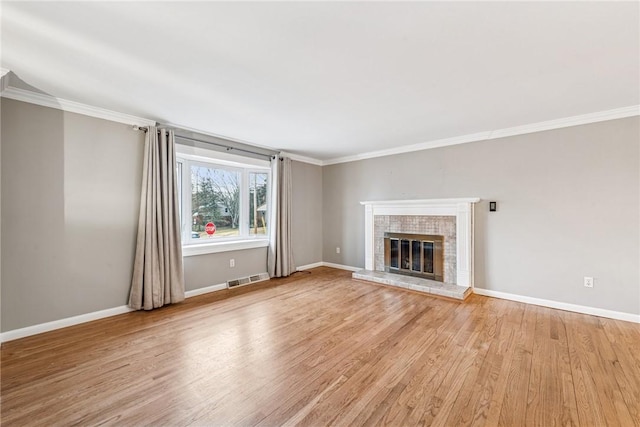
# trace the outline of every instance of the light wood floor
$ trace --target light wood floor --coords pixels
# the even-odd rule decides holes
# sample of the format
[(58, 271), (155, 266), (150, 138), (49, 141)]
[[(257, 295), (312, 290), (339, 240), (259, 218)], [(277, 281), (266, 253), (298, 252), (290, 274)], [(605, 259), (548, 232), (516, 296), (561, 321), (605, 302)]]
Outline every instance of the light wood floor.
[(290, 278), (191, 298), (187, 302), (151, 312), (135, 312), (3, 344), (1, 351), (1, 425), (263, 425), (423, 425), (456, 426), (470, 424), (492, 426), (615, 425), (640, 426), (640, 325), (555, 310), (473, 295), (464, 304), (349, 279), (351, 273), (320, 267), (309, 274), (299, 273)]

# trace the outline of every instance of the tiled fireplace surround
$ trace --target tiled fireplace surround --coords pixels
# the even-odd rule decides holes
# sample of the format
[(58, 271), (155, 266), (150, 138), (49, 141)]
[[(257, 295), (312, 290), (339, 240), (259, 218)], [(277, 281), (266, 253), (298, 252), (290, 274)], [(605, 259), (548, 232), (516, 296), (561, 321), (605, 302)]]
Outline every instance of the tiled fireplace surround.
[[(457, 199), (434, 199), (361, 202), (365, 207), (365, 269), (354, 273), (354, 278), (395, 286), (462, 300), (471, 293), (473, 285), (473, 205), (478, 202), (479, 198), (459, 198)], [(384, 232), (395, 232), (440, 235), (445, 237), (444, 252), (444, 283), (425, 279), (384, 272)]]

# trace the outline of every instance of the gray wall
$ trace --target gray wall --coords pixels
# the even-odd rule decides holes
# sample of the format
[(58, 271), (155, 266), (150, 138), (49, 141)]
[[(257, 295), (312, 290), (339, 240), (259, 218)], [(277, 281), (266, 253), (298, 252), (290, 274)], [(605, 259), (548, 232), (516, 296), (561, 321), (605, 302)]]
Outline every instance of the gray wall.
[[(256, 248), (251, 249), (225, 252), (184, 257), (185, 287), (187, 291), (194, 290), (201, 288), (225, 283), (230, 280), (246, 277), (257, 274), (267, 272), (267, 248)], [(235, 267), (230, 267), (230, 261), (233, 258), (235, 262)]]
[(323, 261), (322, 260), (323, 230), (322, 211), (322, 167), (302, 162), (292, 161), (292, 168), (293, 181), (292, 186), (292, 215), (293, 219), (292, 226), (292, 243), (294, 250), (294, 264), (299, 267)]
[[(327, 166), (323, 170), (324, 261), (359, 267), (364, 267), (364, 209), (358, 202), (366, 200), (479, 197), (483, 200), (476, 208), (475, 287), (514, 294), (636, 314), (640, 314), (640, 207), (640, 140), (639, 117), (624, 119), (505, 138)], [(583, 276), (594, 276), (595, 284), (593, 289), (583, 287)], [(488, 200), (498, 201), (498, 212), (488, 212)], [(342, 248), (342, 254), (335, 254), (336, 245)]]
[[(476, 215), (476, 285), (487, 289), (631, 313), (640, 313), (639, 261), (640, 215), (639, 118), (620, 120), (323, 167), (293, 161), (293, 240), (295, 264), (300, 266), (323, 261), (362, 267), (364, 263), (363, 209), (360, 200), (461, 197), (474, 196), (483, 198)], [(2, 98), (1, 108), (1, 268), (0, 276), (1, 332), (127, 304), (136, 232), (141, 174), (143, 135), (125, 125)], [(189, 257), (184, 258), (187, 291), (266, 271), (266, 248)], [(582, 287), (582, 276), (595, 276), (595, 288)], [(487, 200), (498, 200), (499, 212), (488, 214)], [(229, 268), (229, 258), (235, 258), (236, 268)], [(342, 254), (335, 254), (335, 246), (341, 246)]]
[[(2, 260), (1, 281), (1, 331), (7, 331), (73, 316), (121, 306), (127, 303), (132, 270), (140, 195), (142, 155), (144, 135), (127, 125), (1, 98), (1, 142), (1, 250)], [(321, 167), (294, 162), (294, 248), (297, 265), (321, 261), (321, 199)], [(248, 250), (184, 257), (186, 289), (191, 290), (223, 283), (230, 279), (266, 272), (266, 247)], [(229, 258), (235, 258), (236, 268), (229, 268)], [(316, 230), (308, 230), (308, 223), (317, 224)]]
[(2, 284), (2, 330), (5, 331), (126, 304), (131, 276), (141, 179), (142, 135), (129, 126), (20, 102), (2, 99)]

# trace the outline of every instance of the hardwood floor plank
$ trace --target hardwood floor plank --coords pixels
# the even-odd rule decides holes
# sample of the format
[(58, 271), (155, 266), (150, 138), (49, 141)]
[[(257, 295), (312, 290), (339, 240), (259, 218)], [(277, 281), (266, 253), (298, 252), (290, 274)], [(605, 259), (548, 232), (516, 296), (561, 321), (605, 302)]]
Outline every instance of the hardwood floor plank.
[(536, 318), (535, 323), (534, 341), (531, 362), (531, 367), (527, 397), (526, 420), (526, 425), (542, 425), (549, 426), (554, 424), (555, 414), (559, 413), (558, 408), (561, 402), (559, 393), (550, 393), (549, 390), (553, 388), (552, 381), (558, 376), (556, 361), (551, 358), (551, 336), (549, 310), (542, 307), (535, 307)]
[(536, 312), (534, 306), (524, 306), (522, 314), (519, 333), (515, 350), (510, 364), (510, 368), (507, 379), (507, 391), (502, 406), (498, 425), (507, 427), (526, 424), (527, 398), (530, 378), (535, 328), (535, 318)]
[[(482, 395), (482, 388), (486, 386), (488, 390), (492, 389), (493, 380), (489, 381), (492, 368), (492, 362), (498, 361), (501, 365), (502, 361), (493, 359), (492, 355), (497, 352), (502, 324), (502, 320), (495, 310), (495, 303), (491, 301), (485, 301), (486, 305), (476, 326), (477, 334), (474, 344), (477, 353), (472, 366), (467, 372), (465, 380), (458, 393), (456, 399), (446, 417), (437, 417), (433, 420), (435, 425), (471, 425), (474, 421), (482, 423), (486, 416), (484, 405), (480, 404), (480, 399), (489, 397)], [(483, 409), (478, 412), (478, 405)], [(439, 418), (442, 422), (436, 422)]]
[(541, 425), (640, 425), (640, 325), (472, 295), (463, 303), (352, 280), (349, 272), (322, 267), (292, 277), (195, 297), (182, 303), (149, 312), (134, 312), (5, 343), (0, 348), (0, 421), (3, 426), (106, 425), (236, 425), (241, 426), (308, 425), (426, 425), (437, 426), (462, 425), (492, 426)]
[[(308, 400), (313, 400), (314, 390), (319, 388), (323, 389), (328, 381), (326, 374), (341, 375), (349, 378), (360, 369), (374, 357), (380, 354), (380, 348), (388, 345), (395, 335), (409, 320), (408, 314), (400, 315), (394, 312), (385, 315), (377, 321), (369, 333), (354, 341), (347, 339), (338, 341), (351, 343), (347, 346), (334, 346), (330, 349), (323, 348), (322, 362), (318, 364), (316, 354), (309, 355), (313, 362), (302, 365), (302, 374), (291, 377), (296, 382), (287, 386), (294, 387), (304, 392), (292, 396), (279, 404), (264, 421), (268, 425), (272, 425), (279, 420), (286, 419), (295, 415), (296, 410), (307, 405)], [(325, 338), (332, 342), (336, 340), (336, 335), (332, 333)], [(362, 326), (362, 320), (354, 319), (355, 325)], [(308, 390), (312, 394), (308, 396), (304, 395)], [(350, 336), (354, 336), (350, 330)], [(318, 380), (322, 382), (317, 385)], [(312, 386), (310, 391), (308, 385)]]
[(583, 318), (579, 315), (568, 314), (571, 319), (569, 323), (568, 336), (573, 372), (577, 387), (576, 393), (578, 413), (582, 424), (586, 419), (595, 420), (598, 425), (610, 425), (612, 420), (616, 420), (621, 425), (634, 425), (633, 420), (626, 405), (622, 401), (618, 385), (611, 389), (612, 382), (610, 377), (607, 373), (606, 362), (602, 354), (604, 349), (595, 345), (599, 342), (598, 335), (604, 333), (596, 317)]
[(336, 408), (342, 424), (343, 411), (346, 411), (346, 407), (352, 404), (373, 387), (385, 386), (393, 365), (402, 366), (412, 358), (416, 357), (414, 350), (414, 340), (420, 340), (418, 344), (427, 338), (425, 334), (416, 335), (412, 332), (421, 327), (420, 321), (422, 312), (418, 312), (410, 319), (386, 341), (384, 345), (375, 352), (370, 354), (365, 363), (357, 370), (352, 369), (344, 375), (349, 379), (344, 384), (330, 395), (301, 421), (301, 425), (327, 425), (336, 421)]
[[(465, 380), (459, 372), (466, 372), (477, 356), (478, 352), (478, 345), (471, 345), (479, 334), (479, 327), (475, 322), (481, 315), (468, 317), (453, 336), (451, 342), (448, 346), (450, 354), (454, 355), (453, 363), (447, 363), (438, 371), (430, 371), (435, 375), (430, 375), (428, 380), (423, 381), (423, 385), (418, 392), (410, 401), (411, 410), (404, 418), (402, 425), (429, 425), (438, 417), (445, 421), (448, 414), (447, 410), (454, 402), (459, 392), (460, 380)], [(485, 304), (486, 300), (473, 298), (469, 302), (468, 307), (472, 308), (474, 314), (486, 312)]]
[(549, 397), (558, 394), (561, 396), (560, 400), (562, 405), (554, 419), (559, 425), (568, 426), (575, 426), (579, 425), (579, 419), (577, 409), (577, 402), (575, 392), (575, 386), (571, 371), (570, 358), (565, 321), (566, 312), (555, 310), (551, 310), (551, 315), (552, 325), (555, 324), (555, 328), (551, 330), (551, 335), (552, 343), (550, 356), (553, 363), (557, 364), (554, 375), (551, 389), (547, 390)]
[(493, 426), (498, 424), (501, 405), (506, 389), (506, 380), (511, 358), (515, 349), (517, 329), (514, 323), (509, 321), (506, 316), (509, 306), (503, 299), (502, 301), (492, 301), (497, 322), (498, 327), (492, 336), (490, 348), (475, 385), (474, 389), (475, 403), (469, 424), (477, 426)]
[[(364, 408), (353, 422), (354, 426), (368, 421), (373, 422), (373, 418), (379, 416), (383, 418), (380, 422), (389, 425), (399, 425), (411, 412), (418, 404), (425, 392), (425, 386), (434, 375), (442, 372), (442, 368), (446, 367), (450, 360), (451, 350), (456, 347), (454, 341), (455, 335), (452, 331), (462, 332), (464, 324), (470, 320), (463, 315), (456, 316), (446, 312), (449, 310), (443, 310), (439, 313), (435, 313), (424, 332), (430, 335), (430, 340), (425, 343), (426, 349), (415, 363), (405, 373), (398, 383), (405, 386), (394, 387), (395, 391), (401, 393), (392, 405), (385, 405), (389, 409), (385, 412), (378, 411), (375, 405), (382, 404), (381, 395), (376, 395), (371, 405)], [(388, 394), (383, 390), (380, 394)]]
[(421, 386), (428, 382), (422, 374), (428, 372), (435, 373), (440, 371), (440, 367), (446, 366), (454, 336), (450, 331), (461, 329), (453, 325), (464, 325), (465, 316), (452, 316), (450, 310), (440, 310), (439, 312), (431, 314), (428, 326), (425, 329), (424, 333), (429, 335), (429, 340), (422, 345), (423, 349), (417, 350), (421, 352), (421, 356), (410, 366), (404, 371), (403, 376), (380, 390), (370, 402), (362, 408), (355, 408), (360, 411), (358, 415), (352, 422), (348, 415), (344, 421), (348, 421), (353, 425), (368, 425), (380, 423), (387, 425), (399, 425), (415, 406), (417, 400), (425, 393)]

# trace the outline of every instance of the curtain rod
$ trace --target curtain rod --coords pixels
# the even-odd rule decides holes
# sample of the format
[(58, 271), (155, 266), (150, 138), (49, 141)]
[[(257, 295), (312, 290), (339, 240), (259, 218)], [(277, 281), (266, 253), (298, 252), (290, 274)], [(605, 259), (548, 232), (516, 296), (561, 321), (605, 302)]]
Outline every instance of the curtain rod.
[[(281, 154), (277, 151), (264, 149), (263, 152), (252, 150), (249, 145), (229, 141), (229, 142), (237, 145), (225, 144), (221, 141), (225, 141), (223, 138), (204, 135), (201, 138), (185, 136), (182, 132), (187, 132), (198, 135), (190, 131), (184, 131), (181, 129), (170, 126), (166, 126), (166, 127), (175, 131), (176, 133), (175, 137), (186, 140), (198, 143), (203, 143), (208, 144), (225, 149), (228, 152), (237, 151), (256, 156), (266, 157), (272, 159)], [(134, 130), (140, 130), (146, 133), (149, 128), (136, 125), (133, 125)], [(210, 138), (219, 140), (222, 142), (215, 142), (204, 138)]]
[(224, 149), (228, 152), (234, 151), (238, 151), (250, 154), (264, 157), (271, 158), (275, 157), (278, 154), (267, 154), (236, 147), (234, 147), (227, 145), (210, 141), (205, 141), (200, 139), (192, 138), (180, 135), (176, 135), (176, 138), (184, 139), (190, 141), (204, 143), (216, 146)]

